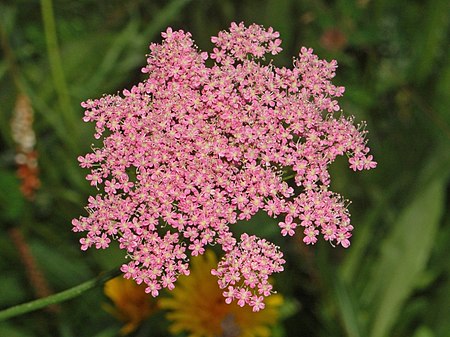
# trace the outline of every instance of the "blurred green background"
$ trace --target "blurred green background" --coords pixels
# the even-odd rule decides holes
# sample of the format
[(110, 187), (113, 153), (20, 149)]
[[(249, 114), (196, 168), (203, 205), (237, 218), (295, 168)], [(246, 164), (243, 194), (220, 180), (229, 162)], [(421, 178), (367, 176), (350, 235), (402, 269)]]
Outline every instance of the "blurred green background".
[[(0, 2), (0, 226), (4, 234), (0, 238), (0, 309), (33, 299), (49, 290), (57, 292), (85, 281), (121, 263), (122, 256), (114, 250), (80, 252), (77, 236), (71, 232), (71, 219), (82, 214), (88, 195), (97, 192), (83, 179), (87, 171), (78, 167), (77, 156), (88, 152), (93, 141), (93, 126), (82, 122), (81, 101), (117, 91), (144, 79), (139, 70), (144, 65), (149, 43), (160, 41), (160, 34), (167, 26), (190, 31), (200, 49), (208, 51), (212, 48), (210, 37), (234, 21), (272, 26), (281, 33), (283, 52), (275, 58), (275, 65), (290, 66), (301, 46), (312, 47), (321, 59), (337, 59), (339, 66), (334, 84), (346, 86), (346, 93), (340, 102), (345, 113), (367, 122), (369, 144), (379, 166), (370, 172), (353, 173), (342, 158), (332, 165), (333, 189), (352, 201), (350, 208), (355, 229), (350, 249), (333, 248), (323, 242), (308, 248), (298, 240), (281, 238), (275, 226), (264, 218), (255, 219), (248, 228), (281, 245), (287, 259), (286, 271), (276, 277), (276, 287), (287, 299), (282, 319), (273, 336), (368, 337), (409, 336), (417, 337), (450, 336), (450, 243), (449, 179), (450, 175), (450, 50), (449, 23), (450, 3), (446, 0), (335, 0), (220, 0), (126, 1), (8, 0)], [(57, 312), (41, 310), (0, 323), (0, 336), (115, 336), (122, 325), (100, 308), (106, 299), (100, 287), (73, 300), (59, 304)], [(23, 182), (17, 175), (17, 161), (28, 155), (30, 166), (22, 172), (33, 190), (33, 179), (38, 176), (40, 184), (33, 197), (27, 198), (19, 188)], [(167, 336), (165, 321), (156, 315), (144, 324), (133, 336)], [(33, 131), (10, 123), (16, 110), (34, 114)], [(38, 153), (37, 171), (33, 171), (33, 148)]]

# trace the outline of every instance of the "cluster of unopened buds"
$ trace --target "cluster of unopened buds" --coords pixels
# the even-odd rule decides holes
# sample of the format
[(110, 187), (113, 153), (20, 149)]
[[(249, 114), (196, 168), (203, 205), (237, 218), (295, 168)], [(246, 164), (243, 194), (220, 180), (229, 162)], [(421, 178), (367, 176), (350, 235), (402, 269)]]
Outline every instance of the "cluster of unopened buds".
[(336, 98), (343, 95), (344, 89), (331, 83), (337, 64), (320, 60), (311, 49), (302, 48), (291, 69), (277, 67), (263, 58), (267, 54), (275, 55), (281, 51), (279, 33), (255, 24), (248, 27), (233, 23), (228, 31), (223, 31), (211, 39), (215, 46), (212, 53), (199, 52), (189, 33), (167, 29), (160, 44), (151, 44), (146, 66), (142, 70), (148, 78), (118, 95), (109, 95), (82, 103), (85, 110), (84, 122), (95, 122), (95, 138), (102, 139), (102, 145), (79, 159), (81, 167), (91, 169), (86, 179), (101, 192), (88, 200), (88, 215), (73, 220), (73, 231), (88, 233), (80, 240), (83, 251), (94, 245), (98, 250), (106, 248), (115, 239), (131, 261), (121, 267), (125, 277), (147, 285), (146, 291), (156, 297), (162, 288), (173, 289), (177, 276), (189, 274), (189, 257), (203, 254), (208, 245), (219, 245), (225, 254), (214, 273), (228, 303), (235, 300), (241, 305), (251, 305), (256, 312), (264, 307), (264, 298), (273, 291), (268, 279), (272, 274), (283, 271), (283, 255), (275, 245), (263, 239), (245, 234), (236, 241), (229, 226), (237, 222), (250, 219), (260, 210), (279, 220), (280, 234), (291, 236), (300, 231), (306, 244), (314, 244), (320, 234), (333, 245), (349, 246), (352, 228), (345, 200), (329, 190), (330, 178), (328, 167), (338, 156), (347, 155), (353, 171), (376, 167), (367, 145), (362, 125), (353, 125), (353, 119), (343, 117)]

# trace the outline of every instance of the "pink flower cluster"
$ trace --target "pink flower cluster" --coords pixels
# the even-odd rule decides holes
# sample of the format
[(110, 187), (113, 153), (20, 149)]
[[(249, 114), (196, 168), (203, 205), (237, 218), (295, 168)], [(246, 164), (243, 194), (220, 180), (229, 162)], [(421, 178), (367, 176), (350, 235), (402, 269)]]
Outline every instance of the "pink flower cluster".
[(264, 300), (264, 296), (269, 296), (272, 291), (272, 286), (268, 281), (270, 275), (275, 272), (279, 272), (283, 271), (283, 264), (286, 262), (282, 259), (283, 254), (278, 251), (278, 247), (264, 239), (260, 239), (253, 235), (241, 234), (241, 241), (218, 263), (218, 268), (211, 271), (211, 273), (219, 278), (218, 284), (221, 289), (228, 288), (224, 293), (226, 303), (230, 303), (235, 299), (241, 307), (247, 304), (251, 305), (254, 311), (259, 311), (265, 307)]
[[(85, 110), (84, 122), (95, 122), (95, 138), (103, 140), (103, 144), (79, 159), (81, 167), (90, 169), (87, 179), (102, 192), (88, 200), (87, 215), (73, 221), (73, 231), (88, 233), (80, 240), (83, 251), (92, 246), (104, 249), (115, 239), (131, 261), (121, 267), (126, 277), (147, 284), (147, 291), (156, 297), (161, 288), (172, 289), (178, 276), (189, 274), (188, 256), (202, 255), (208, 245), (219, 244), (226, 255), (216, 271), (221, 287), (231, 286), (225, 296), (251, 305), (258, 310), (263, 307), (261, 297), (270, 294), (267, 277), (282, 270), (283, 260), (272, 244), (254, 237), (244, 236), (237, 242), (229, 227), (240, 220), (249, 220), (257, 211), (264, 210), (271, 217), (281, 217), (279, 224), (282, 235), (293, 236), (299, 226), (303, 230), (305, 244), (315, 244), (320, 233), (330, 243), (349, 247), (352, 228), (345, 202), (339, 195), (329, 191), (330, 178), (328, 167), (337, 156), (348, 155), (353, 171), (376, 167), (367, 147), (363, 125), (355, 126), (352, 119), (343, 117), (336, 99), (343, 94), (344, 88), (335, 86), (329, 81), (335, 76), (336, 62), (321, 61), (310, 49), (302, 48), (292, 70), (257, 61), (267, 53), (276, 54), (281, 50), (278, 32), (254, 24), (249, 27), (232, 23), (229, 31), (221, 32), (211, 40), (216, 45), (212, 53), (199, 52), (189, 33), (167, 29), (160, 44), (151, 44), (146, 66), (142, 70), (147, 76), (146, 80), (119, 95), (109, 95), (82, 103)], [(245, 261), (237, 269), (231, 261), (236, 258)], [(232, 280), (243, 278), (245, 284), (234, 287)], [(258, 287), (259, 296), (249, 295), (248, 289)], [(207, 58), (214, 59), (214, 65), (207, 67)], [(295, 177), (291, 184), (287, 184), (288, 177)]]

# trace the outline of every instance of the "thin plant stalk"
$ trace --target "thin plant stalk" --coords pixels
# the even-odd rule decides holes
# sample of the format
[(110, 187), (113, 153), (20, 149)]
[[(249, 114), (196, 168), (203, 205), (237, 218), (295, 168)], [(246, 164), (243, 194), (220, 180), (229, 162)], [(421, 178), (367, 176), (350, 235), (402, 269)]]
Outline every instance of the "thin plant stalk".
[(63, 69), (57, 36), (56, 25), (54, 15), (52, 0), (41, 0), (41, 9), (47, 47), (47, 51), (49, 59), (50, 70), (52, 75), (55, 90), (58, 96), (59, 108), (63, 117), (67, 129), (72, 133), (77, 130), (78, 121), (75, 117), (71, 102), (67, 83)]
[(40, 309), (50, 305), (58, 303), (80, 296), (87, 291), (96, 287), (121, 274), (121, 271), (117, 268), (116, 268), (104, 273), (97, 277), (69, 289), (50, 296), (14, 306), (4, 310), (0, 311), (0, 321), (4, 320)]

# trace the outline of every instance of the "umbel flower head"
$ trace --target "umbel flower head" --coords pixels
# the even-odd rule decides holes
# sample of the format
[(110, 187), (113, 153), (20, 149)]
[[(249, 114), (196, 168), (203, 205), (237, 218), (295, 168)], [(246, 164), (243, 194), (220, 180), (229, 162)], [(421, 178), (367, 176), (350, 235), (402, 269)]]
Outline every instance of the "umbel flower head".
[(266, 309), (253, 313), (251, 307), (247, 306), (242, 307), (235, 303), (228, 304), (223, 301), (222, 292), (217, 283), (216, 279), (209, 271), (217, 265), (217, 259), (212, 250), (207, 250), (203, 256), (193, 257), (191, 264), (191, 274), (187, 276), (181, 276), (177, 283), (177, 287), (167, 296), (160, 298), (158, 302), (161, 308), (168, 310), (167, 318), (171, 323), (169, 330), (175, 335), (181, 332), (188, 332), (190, 337), (214, 337), (219, 336), (238, 337), (271, 337), (271, 327), (276, 324), (279, 317), (280, 308), (283, 303), (283, 297), (278, 294), (271, 295), (266, 301)]
[[(91, 169), (86, 179), (99, 190), (98, 195), (89, 197), (87, 208), (89, 214), (73, 220), (73, 231), (87, 233), (80, 241), (83, 251), (92, 246), (104, 250), (112, 240), (117, 240), (131, 262), (122, 266), (123, 276), (147, 284), (146, 291), (156, 297), (162, 288), (173, 289), (177, 276), (189, 274), (189, 257), (203, 254), (208, 245), (219, 244), (225, 254), (214, 272), (228, 302), (236, 300), (239, 305), (249, 304), (256, 311), (263, 307), (264, 298), (271, 293), (269, 275), (283, 270), (284, 261), (278, 247), (263, 239), (245, 234), (237, 241), (229, 227), (240, 220), (249, 220), (257, 211), (264, 210), (270, 216), (279, 218), (280, 234), (292, 236), (297, 231), (303, 232), (305, 244), (314, 244), (320, 234), (333, 245), (349, 247), (352, 227), (344, 199), (329, 189), (330, 179), (328, 167), (338, 156), (347, 155), (353, 171), (376, 167), (366, 145), (364, 125), (354, 126), (352, 118), (343, 118), (336, 98), (343, 95), (344, 88), (334, 86), (331, 81), (338, 63), (320, 60), (311, 49), (302, 48), (291, 69), (260, 62), (267, 53), (274, 55), (281, 51), (279, 33), (255, 24), (248, 26), (232, 23), (230, 29), (211, 39), (215, 46), (212, 53), (200, 52), (194, 44), (190, 33), (168, 29), (162, 35), (162, 44), (151, 44), (146, 66), (142, 70), (148, 78), (118, 95), (109, 95), (82, 103), (85, 110), (84, 122), (95, 122), (95, 138), (102, 140), (102, 145), (79, 159), (81, 167)], [(295, 175), (292, 187), (283, 179), (287, 175)], [(215, 61), (210, 68), (205, 63), (209, 57)]]

